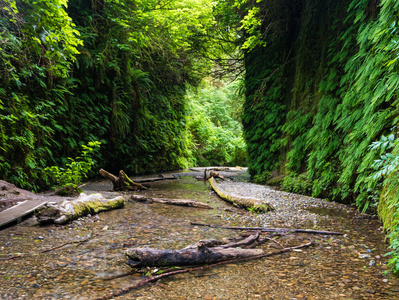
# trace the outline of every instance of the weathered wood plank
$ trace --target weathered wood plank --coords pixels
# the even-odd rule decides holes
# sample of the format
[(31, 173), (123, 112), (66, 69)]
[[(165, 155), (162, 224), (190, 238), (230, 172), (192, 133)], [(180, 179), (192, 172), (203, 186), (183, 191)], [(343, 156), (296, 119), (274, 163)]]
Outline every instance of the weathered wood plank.
[(16, 205), (1, 212), (0, 213), (0, 227), (2, 227), (15, 221), (17, 221), (28, 215), (32, 213), (37, 209), (43, 206), (47, 203), (47, 201), (39, 200), (26, 200)]

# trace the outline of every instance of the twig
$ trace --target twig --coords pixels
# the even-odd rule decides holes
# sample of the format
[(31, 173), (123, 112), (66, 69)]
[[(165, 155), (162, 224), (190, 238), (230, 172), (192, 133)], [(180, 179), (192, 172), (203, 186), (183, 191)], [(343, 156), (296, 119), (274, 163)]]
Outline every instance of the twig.
[[(52, 251), (60, 248), (67, 245), (72, 244), (79, 243), (83, 243), (89, 241), (90, 239), (94, 237), (95, 236), (91, 236), (87, 238), (87, 239), (79, 241), (73, 241), (65, 243), (62, 244), (51, 248), (40, 251), (39, 253), (44, 253)], [(18, 255), (6, 258), (0, 258), (0, 261), (6, 261), (14, 259), (23, 257), (25, 255), (21, 254), (19, 255)]]
[(11, 260), (22, 257), (24, 255), (22, 254), (18, 255), (17, 255), (6, 258), (0, 258), (0, 261), (6, 261)]
[(108, 295), (98, 298), (92, 300), (102, 300), (111, 299), (126, 293), (132, 290), (136, 289), (149, 283), (163, 278), (179, 274), (208, 269), (212, 268), (219, 265), (227, 264), (236, 262), (262, 258), (277, 255), (288, 252), (292, 251), (294, 249), (298, 249), (308, 247), (315, 243), (312, 241), (305, 244), (293, 247), (285, 248), (281, 250), (274, 252), (260, 255), (247, 258), (241, 258), (225, 261), (220, 262), (213, 264), (205, 266), (198, 267), (174, 271), (167, 273), (165, 273), (145, 279), (136, 284), (127, 287)]
[(134, 271), (129, 271), (131, 272), (122, 273), (124, 274), (119, 274), (111, 276), (104, 278), (102, 279), (105, 281), (107, 281), (115, 279), (124, 277), (135, 274), (136, 273), (138, 272)]
[(205, 224), (192, 222), (189, 224), (196, 226), (203, 226), (207, 227), (224, 229), (241, 230), (256, 230), (264, 232), (279, 232), (304, 233), (318, 234), (333, 235), (343, 235), (344, 233), (328, 231), (315, 230), (307, 229), (303, 229), (281, 228), (276, 228), (254, 227), (236, 227), (222, 226)]
[(283, 249), (284, 249), (284, 246), (276, 240), (274, 239), (268, 239), (271, 241), (275, 243)]
[(66, 245), (78, 243), (83, 243), (88, 241), (92, 238), (94, 237), (92, 236), (88, 237), (87, 239), (79, 241), (73, 241), (62, 244), (48, 249), (43, 250), (39, 253), (44, 253), (52, 251), (60, 248)]

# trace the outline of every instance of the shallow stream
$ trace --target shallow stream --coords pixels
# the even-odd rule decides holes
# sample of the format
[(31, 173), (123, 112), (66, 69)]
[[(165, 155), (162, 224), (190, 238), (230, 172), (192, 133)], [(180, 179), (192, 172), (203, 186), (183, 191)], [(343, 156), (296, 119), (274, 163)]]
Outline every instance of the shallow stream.
[[(128, 202), (124, 208), (77, 220), (66, 226), (50, 225), (41, 228), (32, 217), (19, 225), (0, 230), (0, 259), (23, 253), (21, 258), (0, 262), (0, 299), (92, 299), (106, 295), (139, 282), (144, 278), (141, 272), (118, 278), (115, 276), (133, 271), (125, 263), (124, 250), (133, 247), (149, 247), (163, 249), (180, 249), (201, 240), (210, 238), (223, 239), (237, 237), (241, 232), (232, 230), (193, 226), (189, 222), (228, 226), (263, 226), (317, 229), (344, 232), (341, 236), (290, 234), (262, 246), (268, 252), (277, 251), (283, 246), (296, 246), (314, 239), (316, 246), (267, 258), (219, 266), (205, 271), (189, 273), (163, 279), (127, 293), (116, 299), (344, 299), (399, 299), (399, 285), (396, 279), (384, 273), (387, 269), (386, 246), (378, 220), (360, 214), (350, 207), (307, 197), (274, 191), (264, 187), (247, 184), (241, 186), (241, 193), (246, 195), (253, 187), (275, 202), (276, 211), (263, 215), (259, 215), (233, 207), (222, 201), (209, 190), (208, 184), (188, 176), (181, 179), (153, 182), (149, 190), (141, 193), (156, 197), (175, 198), (189, 198), (208, 203), (214, 208), (210, 210), (150, 203)], [(109, 191), (113, 186), (106, 181), (87, 183), (83, 188), (88, 192), (101, 192), (108, 197), (120, 195)], [(87, 242), (69, 244), (45, 253), (41, 251), (72, 241), (83, 241)], [(235, 188), (240, 188), (240, 183), (225, 183), (227, 189), (236, 184)]]

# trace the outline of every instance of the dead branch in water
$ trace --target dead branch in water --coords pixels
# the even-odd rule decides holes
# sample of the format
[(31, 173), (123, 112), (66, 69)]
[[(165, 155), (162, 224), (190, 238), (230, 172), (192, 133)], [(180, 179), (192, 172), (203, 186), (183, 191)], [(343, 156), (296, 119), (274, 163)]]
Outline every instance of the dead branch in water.
[[(40, 251), (39, 253), (44, 253), (52, 251), (63, 247), (67, 245), (74, 244), (78, 244), (86, 242), (93, 238), (95, 236), (91, 236), (87, 238), (88, 239), (77, 241), (73, 241), (67, 242), (57, 246)], [(0, 258), (0, 261), (6, 261), (11, 260), (25, 256), (24, 254), (19, 254), (21, 255), (17, 255), (6, 258)]]
[(159, 280), (159, 279), (185, 273), (191, 272), (208, 269), (221, 265), (226, 264), (255, 259), (263, 258), (281, 254), (291, 251), (295, 249), (305, 248), (315, 244), (312, 241), (305, 244), (293, 247), (285, 248), (281, 250), (275, 252), (263, 254), (262, 255), (244, 258), (240, 258), (216, 263), (209, 265), (187, 269), (179, 270), (154, 276), (143, 280), (136, 284), (127, 287), (108, 295), (98, 298), (92, 300), (104, 300), (111, 299), (126, 293), (130, 291), (138, 288), (152, 282)]
[(196, 226), (203, 226), (213, 228), (227, 229), (236, 230), (252, 230), (264, 232), (289, 233), (287, 232), (294, 233), (306, 233), (315, 234), (336, 235), (343, 235), (344, 233), (328, 231), (316, 230), (308, 229), (304, 229), (282, 228), (276, 228), (254, 227), (240, 227), (232, 226), (234, 227), (226, 226), (222, 226), (206, 224), (192, 222), (189, 224)]

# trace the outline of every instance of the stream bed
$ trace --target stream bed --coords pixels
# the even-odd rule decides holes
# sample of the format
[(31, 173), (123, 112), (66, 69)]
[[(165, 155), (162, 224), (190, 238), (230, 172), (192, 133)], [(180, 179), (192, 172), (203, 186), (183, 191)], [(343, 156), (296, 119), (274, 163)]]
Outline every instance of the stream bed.
[[(352, 207), (308, 197), (277, 191), (267, 187), (248, 183), (228, 181), (220, 183), (227, 192), (266, 199), (277, 209), (265, 214), (257, 214), (233, 207), (219, 199), (209, 188), (209, 184), (186, 176), (180, 179), (153, 182), (150, 189), (139, 193), (155, 197), (195, 199), (209, 204), (213, 210), (150, 203), (127, 202), (124, 208), (80, 219), (64, 226), (57, 225), (39, 226), (33, 217), (17, 225), (0, 231), (0, 258), (22, 254), (20, 258), (0, 262), (0, 299), (93, 299), (104, 296), (143, 280), (143, 273), (137, 272), (117, 278), (117, 276), (133, 270), (125, 264), (124, 250), (133, 247), (148, 247), (162, 249), (181, 249), (202, 239), (226, 239), (239, 236), (240, 231), (191, 225), (190, 222), (227, 226), (304, 228), (321, 230), (340, 231), (345, 235), (288, 234), (262, 246), (268, 252), (278, 251), (282, 247), (296, 246), (314, 240), (315, 246), (271, 257), (223, 265), (202, 271), (183, 274), (163, 279), (122, 295), (115, 299), (293, 299), (399, 299), (399, 284), (396, 278), (386, 272), (388, 258), (384, 256), (387, 251), (379, 220), (361, 214)], [(87, 183), (83, 188), (86, 193), (100, 192), (108, 198), (123, 194), (128, 200), (128, 194), (111, 192), (112, 183), (102, 180)], [(76, 242), (48, 252), (41, 251), (72, 241)]]

